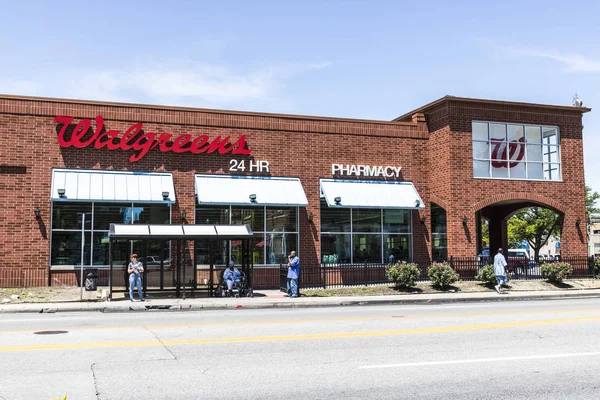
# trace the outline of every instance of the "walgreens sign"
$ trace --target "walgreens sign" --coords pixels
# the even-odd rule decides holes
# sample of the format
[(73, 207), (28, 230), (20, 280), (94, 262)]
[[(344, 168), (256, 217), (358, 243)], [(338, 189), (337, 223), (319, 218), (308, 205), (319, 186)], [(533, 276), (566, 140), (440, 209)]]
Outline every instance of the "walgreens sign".
[(252, 150), (246, 147), (246, 136), (242, 135), (235, 142), (228, 136), (224, 138), (220, 136), (212, 137), (205, 135), (193, 137), (189, 134), (184, 134), (177, 136), (164, 132), (143, 132), (143, 123), (132, 124), (124, 133), (116, 130), (104, 130), (104, 119), (100, 116), (95, 117), (95, 129), (92, 129), (91, 119), (83, 119), (74, 127), (72, 131), (67, 129), (73, 124), (74, 117), (58, 116), (53, 121), (62, 125), (58, 134), (58, 142), (61, 147), (71, 147), (80, 148), (93, 147), (98, 149), (103, 148), (110, 150), (119, 150), (133, 153), (129, 159), (132, 163), (138, 161), (155, 148), (164, 153), (170, 152), (199, 154), (204, 153), (212, 153), (242, 155), (251, 154)]

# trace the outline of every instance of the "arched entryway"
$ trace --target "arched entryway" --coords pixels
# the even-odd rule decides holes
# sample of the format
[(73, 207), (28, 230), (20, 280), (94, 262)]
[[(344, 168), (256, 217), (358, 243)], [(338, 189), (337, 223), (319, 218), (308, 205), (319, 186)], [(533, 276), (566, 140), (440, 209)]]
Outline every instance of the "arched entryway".
[[(540, 198), (532, 198), (529, 195), (528, 198), (515, 198), (491, 199), (487, 204), (483, 204), (476, 212), (477, 240), (477, 253), (480, 254), (489, 248), (489, 254), (494, 255), (498, 248), (509, 249), (508, 220), (523, 209), (543, 209), (550, 210), (550, 213), (554, 218), (551, 225), (556, 228), (562, 233), (565, 223), (565, 217), (567, 212), (561, 204), (551, 200)], [(489, 240), (486, 244), (486, 234), (483, 232), (486, 221)], [(577, 222), (574, 228), (582, 231), (580, 227), (581, 223)], [(584, 242), (584, 238), (579, 235), (579, 242)], [(569, 232), (571, 236), (569, 239), (573, 241), (573, 232)], [(574, 219), (572, 215), (569, 215), (570, 219)]]

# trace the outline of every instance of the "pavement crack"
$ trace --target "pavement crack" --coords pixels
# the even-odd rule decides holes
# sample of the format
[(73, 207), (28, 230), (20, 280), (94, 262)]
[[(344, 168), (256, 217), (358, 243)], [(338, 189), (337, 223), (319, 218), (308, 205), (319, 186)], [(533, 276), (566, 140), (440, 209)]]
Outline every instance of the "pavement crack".
[(544, 337), (540, 334), (538, 332), (532, 331), (528, 331), (528, 333), (536, 335), (539, 339), (544, 339)]
[(99, 400), (100, 398), (100, 393), (98, 388), (98, 384), (97, 377), (95, 373), (94, 366), (95, 368), (96, 363), (92, 363), (90, 368), (92, 373), (94, 383), (94, 387), (96, 398), (97, 399)]
[(147, 328), (146, 328), (155, 338), (165, 349), (173, 358), (173, 360), (178, 360), (176, 355), (171, 351), (153, 331)]

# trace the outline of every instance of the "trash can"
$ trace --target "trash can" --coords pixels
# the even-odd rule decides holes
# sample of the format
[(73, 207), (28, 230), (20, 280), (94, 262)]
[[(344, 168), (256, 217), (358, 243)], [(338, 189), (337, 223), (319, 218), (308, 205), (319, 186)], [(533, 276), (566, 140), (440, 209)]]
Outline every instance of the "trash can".
[(97, 269), (88, 269), (90, 270), (86, 270), (86, 272), (85, 287), (86, 291), (96, 291), (97, 289)]

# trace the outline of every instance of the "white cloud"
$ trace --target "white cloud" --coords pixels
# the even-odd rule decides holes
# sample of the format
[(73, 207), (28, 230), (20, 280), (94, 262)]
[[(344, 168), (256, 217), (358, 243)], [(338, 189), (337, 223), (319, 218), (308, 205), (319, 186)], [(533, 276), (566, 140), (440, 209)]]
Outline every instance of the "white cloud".
[(600, 72), (600, 61), (592, 60), (583, 55), (570, 53), (564, 53), (557, 51), (548, 51), (533, 49), (513, 49), (514, 52), (518, 54), (530, 57), (546, 58), (566, 65), (569, 70), (576, 72)]
[(170, 65), (151, 65), (123, 70), (108, 70), (104, 71), (82, 70), (57, 71), (46, 77), (44, 81), (0, 81), (0, 93), (6, 93), (114, 101), (137, 102), (150, 102), (159, 104), (188, 105), (203, 107), (234, 107), (247, 104), (282, 104), (286, 102), (282, 89), (290, 79), (301, 74), (329, 67), (329, 62), (314, 64), (290, 64), (272, 65), (250, 70), (235, 70), (219, 65), (204, 64)]
[(549, 49), (530, 48), (514, 46), (507, 46), (499, 44), (491, 40), (485, 39), (479, 39), (478, 42), (483, 46), (494, 52), (527, 57), (544, 58), (565, 65), (569, 71), (578, 72), (600, 72), (600, 60), (594, 60), (581, 54), (571, 53), (565, 53), (557, 50)]

